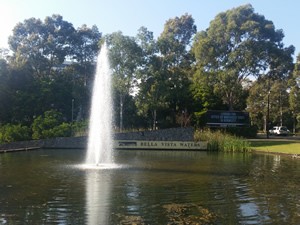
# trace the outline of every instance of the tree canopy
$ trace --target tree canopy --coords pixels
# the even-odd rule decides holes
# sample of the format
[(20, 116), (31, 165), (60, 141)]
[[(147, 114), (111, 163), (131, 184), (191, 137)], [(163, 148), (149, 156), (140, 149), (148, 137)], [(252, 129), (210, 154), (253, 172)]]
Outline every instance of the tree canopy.
[[(3, 131), (26, 130), (26, 137), (43, 138), (47, 136), (70, 135), (74, 121), (88, 120), (91, 89), (97, 56), (103, 42), (107, 43), (113, 76), (114, 110), (115, 127), (121, 129), (154, 129), (178, 126), (205, 125), (204, 113), (208, 110), (238, 110), (250, 112), (252, 123), (261, 129), (266, 128), (268, 108), (270, 124), (284, 123), (295, 128), (300, 120), (299, 98), (300, 94), (299, 73), (299, 55), (295, 65), (293, 61), (294, 47), (283, 45), (284, 31), (276, 28), (272, 21), (257, 13), (251, 5), (247, 4), (219, 13), (210, 23), (207, 29), (198, 31), (192, 15), (187, 14), (167, 20), (161, 33), (157, 37), (145, 27), (140, 28), (135, 37), (125, 35), (120, 31), (103, 36), (96, 26), (89, 27), (84, 24), (76, 29), (60, 15), (47, 16), (44, 20), (31, 17), (16, 25), (9, 39), (10, 52), (2, 48), (0, 54), (0, 127), (8, 124)], [(48, 124), (53, 115), (60, 115), (53, 127), (44, 132), (39, 128)], [(8, 132), (13, 136), (15, 132)]]
[[(291, 46), (285, 48), (282, 41), (284, 36), (283, 31), (275, 29), (273, 22), (266, 19), (264, 16), (254, 12), (254, 8), (250, 5), (244, 5), (219, 14), (211, 22), (209, 27), (204, 31), (197, 33), (193, 46), (193, 50), (196, 60), (196, 68), (195, 79), (200, 79), (207, 82), (205, 85), (209, 85), (216, 95), (221, 97), (224, 103), (227, 104), (229, 109), (234, 109), (240, 101), (244, 83), (246, 78), (253, 77), (257, 78), (267, 73), (274, 75), (283, 76), (288, 74), (292, 68), (292, 55), (295, 47)], [(205, 78), (196, 78), (200, 76)]]

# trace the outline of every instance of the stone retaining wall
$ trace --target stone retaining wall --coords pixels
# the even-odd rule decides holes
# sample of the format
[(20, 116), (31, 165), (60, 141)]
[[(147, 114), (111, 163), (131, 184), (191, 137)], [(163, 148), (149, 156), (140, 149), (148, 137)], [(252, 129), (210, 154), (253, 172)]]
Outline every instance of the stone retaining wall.
[(193, 141), (194, 130), (191, 126), (186, 128), (173, 128), (165, 129), (150, 131), (133, 132), (123, 133), (116, 133), (115, 135), (115, 139), (118, 140), (138, 140), (159, 141)]
[[(87, 145), (87, 137), (60, 137), (58, 138), (40, 140), (24, 141), (11, 143), (0, 145), (0, 151), (14, 150), (18, 151), (23, 150), (27, 150), (41, 148), (53, 148), (60, 149), (65, 148), (72, 149), (76, 148), (85, 149)], [(193, 141), (194, 130), (191, 126), (190, 128), (174, 128), (166, 129), (151, 131), (133, 132), (121, 133), (117, 133), (113, 136), (115, 140), (134, 140), (157, 141)]]

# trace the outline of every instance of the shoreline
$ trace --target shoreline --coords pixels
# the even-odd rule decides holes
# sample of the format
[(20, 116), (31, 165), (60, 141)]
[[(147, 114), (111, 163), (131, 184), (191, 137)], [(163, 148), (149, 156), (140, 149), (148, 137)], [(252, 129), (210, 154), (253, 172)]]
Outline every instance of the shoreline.
[[(298, 136), (271, 136), (267, 139), (266, 134), (259, 134), (258, 133), (257, 138), (251, 139), (247, 139), (251, 144), (252, 151), (258, 153), (271, 154), (282, 155), (291, 156), (289, 157), (300, 159), (300, 137)], [(296, 149), (291, 147), (290, 145), (295, 145), (298, 147)]]
[[(271, 136), (267, 139), (265, 134), (258, 134), (256, 138), (250, 139), (246, 139), (251, 145), (251, 151), (255, 153), (271, 154), (284, 155), (299, 159), (300, 159), (300, 136), (289, 136), (285, 137), (281, 136)], [(4, 144), (0, 145), (0, 154), (3, 153), (27, 151), (42, 149), (86, 149), (87, 137), (83, 137), (71, 137), (36, 140), (16, 142)], [(114, 148), (118, 150), (127, 149), (140, 150), (138, 149), (152, 150), (150, 149), (157, 150), (186, 150), (207, 151), (205, 148), (205, 144), (191, 144), (197, 142), (189, 141), (172, 141), (134, 140), (115, 140), (115, 146)], [(174, 146), (182, 146), (178, 147), (174, 148)], [(187, 143), (186, 146), (182, 143)]]

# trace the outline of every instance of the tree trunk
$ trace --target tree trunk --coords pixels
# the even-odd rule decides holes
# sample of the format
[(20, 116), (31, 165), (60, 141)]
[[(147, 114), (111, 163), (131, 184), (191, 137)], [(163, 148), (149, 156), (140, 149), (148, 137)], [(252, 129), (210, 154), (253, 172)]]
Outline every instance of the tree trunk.
[(123, 97), (121, 93), (120, 95), (120, 120), (119, 129), (121, 133), (123, 130)]
[(267, 133), (267, 116), (264, 116), (264, 132)]
[(153, 122), (152, 129), (155, 130), (156, 130), (156, 123), (157, 113), (156, 108), (153, 112)]
[(283, 114), (282, 103), (282, 99), (281, 90), (280, 93), (280, 126), (283, 126)]
[(293, 134), (296, 134), (296, 117), (294, 113), (295, 112), (292, 113), (293, 117)]

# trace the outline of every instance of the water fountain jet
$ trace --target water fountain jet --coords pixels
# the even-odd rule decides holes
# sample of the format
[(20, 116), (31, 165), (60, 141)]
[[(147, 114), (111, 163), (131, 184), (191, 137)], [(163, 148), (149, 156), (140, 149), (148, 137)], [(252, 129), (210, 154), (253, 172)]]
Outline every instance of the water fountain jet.
[(114, 164), (113, 147), (112, 118), (113, 112), (112, 107), (111, 78), (111, 73), (108, 54), (108, 49), (105, 43), (104, 43), (98, 56), (97, 62), (97, 66), (94, 81), (93, 87), (91, 107), (89, 127), (89, 133), (86, 160), (85, 164), (89, 165), (105, 167), (106, 165), (111, 166), (111, 164)]

